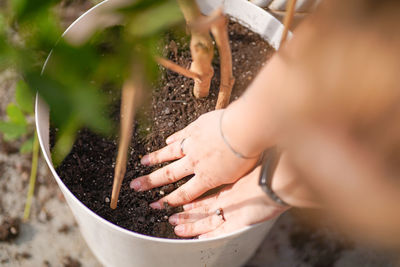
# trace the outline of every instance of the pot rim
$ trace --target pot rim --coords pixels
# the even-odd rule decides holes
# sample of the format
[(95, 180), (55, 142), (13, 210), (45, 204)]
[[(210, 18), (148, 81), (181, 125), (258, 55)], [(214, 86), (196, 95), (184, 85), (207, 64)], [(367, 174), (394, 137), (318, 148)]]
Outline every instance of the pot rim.
[[(58, 186), (60, 186), (63, 192), (68, 194), (78, 205), (89, 213), (93, 217), (114, 230), (121, 232), (136, 238), (141, 238), (150, 241), (155, 241), (163, 243), (188, 244), (195, 243), (201, 243), (222, 240), (228, 238), (233, 238), (240, 235), (244, 232), (261, 225), (269, 220), (247, 226), (233, 232), (210, 238), (200, 239), (173, 239), (149, 236), (125, 229), (103, 218), (90, 209), (79, 200), (63, 182), (54, 168), (51, 158), (46, 152), (46, 146), (44, 143), (43, 138), (39, 129), (43, 127), (39, 121), (39, 114), (38, 110), (43, 109), (43, 105), (47, 105), (41, 99), (37, 92), (35, 102), (35, 123), (41, 150), (47, 164), (57, 182)], [(80, 16), (65, 30), (61, 36), (61, 38), (65, 36), (77, 23), (94, 10), (100, 6), (110, 1), (111, 0), (103, 0), (103, 1), (95, 5)], [(43, 65), (41, 72), (43, 74), (46, 68), (48, 61), (52, 54), (53, 50), (51, 50), (48, 55)], [(252, 8), (263, 9), (246, 1), (246, 3), (253, 6)], [(271, 20), (279, 21), (266, 11), (262, 10), (271, 16)], [(240, 19), (232, 18), (236, 20), (240, 23)], [(269, 42), (271, 46), (276, 46)], [(254, 32), (252, 29), (245, 25), (247, 27)]]

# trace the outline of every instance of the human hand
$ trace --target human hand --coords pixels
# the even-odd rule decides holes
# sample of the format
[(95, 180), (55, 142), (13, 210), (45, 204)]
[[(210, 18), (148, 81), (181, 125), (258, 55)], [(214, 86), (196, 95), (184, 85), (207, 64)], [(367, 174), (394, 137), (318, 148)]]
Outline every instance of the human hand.
[(162, 163), (167, 161), (176, 160), (168, 165), (149, 174), (135, 179), (130, 184), (131, 188), (137, 191), (143, 191), (175, 182), (189, 175), (194, 174), (192, 178), (183, 185), (168, 195), (150, 205), (154, 208), (162, 209), (164, 201), (172, 206), (176, 206), (189, 203), (209, 190), (218, 186), (232, 183), (250, 171), (255, 165), (258, 159), (257, 157), (250, 159), (244, 159), (237, 156), (227, 147), (222, 138), (220, 132), (220, 117), (223, 111), (218, 110), (204, 114), (184, 129), (167, 138), (167, 146), (159, 150), (144, 156), (140, 162), (144, 165), (152, 165)]
[[(168, 220), (172, 225), (176, 225), (175, 232), (178, 236), (185, 237), (190, 237), (197, 236), (200, 238), (206, 238), (213, 237), (235, 231), (249, 225), (268, 220), (278, 216), (289, 208), (288, 206), (280, 206), (270, 199), (258, 185), (258, 181), (261, 168), (257, 167), (251, 173), (237, 181), (235, 184), (227, 186), (218, 193), (183, 206), (184, 212), (172, 215)], [(223, 212), (219, 215), (217, 213), (218, 210)]]

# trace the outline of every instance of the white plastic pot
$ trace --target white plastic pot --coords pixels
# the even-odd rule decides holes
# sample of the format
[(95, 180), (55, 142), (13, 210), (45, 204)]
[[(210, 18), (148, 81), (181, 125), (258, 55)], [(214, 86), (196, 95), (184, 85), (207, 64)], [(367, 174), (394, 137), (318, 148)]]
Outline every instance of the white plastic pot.
[[(56, 172), (52, 164), (49, 143), (49, 110), (46, 104), (38, 97), (36, 101), (36, 125), (41, 148), (47, 163), (79, 225), (82, 234), (88, 245), (100, 262), (106, 266), (122, 267), (127, 266), (146, 266), (150, 267), (159, 266), (172, 266), (176, 267), (197, 266), (206, 267), (215, 266), (240, 266), (246, 263), (256, 250), (273, 224), (273, 220), (250, 226), (236, 232), (218, 237), (204, 240), (175, 240), (151, 237), (139, 234), (126, 230), (107, 221), (90, 210), (75, 197), (64, 184)], [(276, 49), (278, 48), (281, 34), (283, 28), (280, 22), (260, 8), (244, 0), (199, 0), (199, 4), (203, 12), (207, 14), (219, 6), (224, 6), (224, 11), (242, 24), (263, 37)], [(106, 0), (91, 9), (80, 17), (64, 32), (65, 36), (83, 26), (87, 18), (96, 14), (100, 16), (99, 7), (104, 8)]]
[(262, 8), (264, 8), (268, 7), (268, 5), (274, 0), (248, 0), (252, 3)]

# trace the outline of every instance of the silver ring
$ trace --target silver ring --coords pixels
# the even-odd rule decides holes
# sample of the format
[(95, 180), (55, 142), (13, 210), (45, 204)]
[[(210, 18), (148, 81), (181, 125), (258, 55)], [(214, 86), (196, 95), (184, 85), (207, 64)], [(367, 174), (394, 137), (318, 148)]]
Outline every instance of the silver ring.
[(182, 155), (185, 155), (184, 150), (184, 141), (187, 139), (185, 138), (184, 137), (180, 143), (180, 148)]
[(222, 208), (220, 208), (215, 211), (215, 212), (217, 216), (221, 216), (222, 220), (225, 221), (226, 221), (225, 216), (224, 218), (224, 213)]

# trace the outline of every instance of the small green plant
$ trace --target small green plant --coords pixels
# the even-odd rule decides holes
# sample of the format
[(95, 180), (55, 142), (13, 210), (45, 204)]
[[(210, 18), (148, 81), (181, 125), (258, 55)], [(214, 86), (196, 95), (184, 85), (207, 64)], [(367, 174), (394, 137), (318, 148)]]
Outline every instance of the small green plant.
[(0, 130), (4, 135), (4, 141), (14, 141), (18, 139), (23, 139), (25, 141), (20, 148), (20, 153), (28, 153), (32, 151), (32, 147), (34, 139), (33, 134), (33, 127), (28, 121), (27, 117), (33, 116), (33, 95), (31, 91), (23, 81), (19, 81), (16, 86), (15, 99), (16, 103), (12, 103), (8, 104), (6, 111), (7, 115), (7, 120), (0, 121)]
[[(216, 108), (224, 108), (228, 103), (233, 83), (231, 55), (227, 31), (227, 19), (219, 9), (210, 16), (203, 16), (195, 0), (157, 0), (109, 1), (107, 9), (102, 10), (106, 16), (118, 16), (124, 24), (118, 36), (108, 36), (100, 20), (87, 23), (86, 38), (60, 39), (61, 33), (59, 19), (53, 8), (60, 0), (5, 0), (0, 3), (0, 71), (5, 68), (12, 68), (24, 78), (26, 91), (38, 92), (49, 106), (53, 125), (59, 129), (56, 136), (56, 142), (52, 150), (52, 158), (54, 166), (59, 165), (71, 149), (78, 131), (84, 127), (101, 134), (109, 134), (114, 127), (106, 111), (110, 101), (108, 95), (101, 90), (103, 85), (110, 84), (116, 89), (122, 88), (123, 99), (121, 108), (125, 122), (121, 122), (119, 153), (116, 161), (115, 176), (111, 203), (111, 207), (115, 208), (121, 182), (125, 173), (127, 157), (126, 152), (131, 138), (135, 109), (141, 94), (152, 87), (149, 84), (155, 79), (158, 68), (157, 62), (181, 74), (194, 79), (195, 85), (192, 91), (196, 97), (204, 97), (208, 96), (211, 79), (214, 73), (211, 63), (214, 49), (211, 34), (214, 38), (219, 52), (221, 64), (221, 84)], [(184, 19), (191, 36), (190, 48), (193, 60), (189, 70), (161, 57), (160, 45), (164, 40), (165, 32), (171, 32), (176, 26), (182, 28)], [(9, 105), (9, 120), (3, 123), (3, 131), (6, 139), (20, 138), (26, 134), (26, 124), (23, 107), (19, 105)], [(95, 44), (100, 40), (108, 40), (113, 44), (111, 53), (106, 53)], [(53, 53), (43, 73), (41, 68), (51, 50)], [(36, 142), (34, 138), (29, 140), (26, 147), (31, 147)]]
[[(7, 108), (7, 118), (0, 126), (4, 139), (10, 141), (21, 139), (26, 140), (20, 151), (33, 152), (30, 184), (24, 217), (28, 218), (37, 170), (38, 143), (32, 126), (26, 118), (33, 112), (32, 97), (38, 92), (50, 107), (52, 125), (57, 128), (56, 142), (52, 150), (52, 158), (54, 166), (58, 165), (69, 152), (74, 142), (77, 132), (82, 128), (87, 128), (97, 133), (109, 135), (114, 127), (106, 110), (110, 103), (109, 90), (122, 88), (132, 75), (132, 62), (140, 66), (141, 76), (147, 83), (155, 79), (158, 68), (154, 58), (161, 51), (163, 32), (172, 30), (183, 17), (175, 0), (138, 0), (109, 12), (115, 12), (124, 17), (125, 27), (118, 30), (118, 35), (113, 35), (113, 31), (105, 31), (101, 29), (92, 33), (87, 40), (79, 44), (72, 44), (60, 38), (62, 32), (60, 20), (54, 8), (61, 0), (6, 0), (0, 2), (0, 72), (9, 68), (19, 75), (24, 82), (20, 82), (17, 89), (18, 101)], [(47, 63), (46, 70), (42, 73), (42, 66), (51, 50), (53, 55)], [(101, 45), (105, 41), (111, 43), (111, 47)]]
[(15, 103), (8, 104), (6, 111), (7, 115), (7, 119), (3, 121), (0, 121), (0, 132), (3, 133), (3, 137), (4, 141), (9, 142), (19, 140), (23, 141), (20, 147), (20, 153), (25, 154), (32, 153), (32, 158), (31, 171), (28, 191), (24, 213), (24, 220), (28, 220), (30, 213), (30, 209), (32, 201), (37, 173), (39, 152), (39, 145), (37, 135), (34, 129), (33, 120), (34, 108), (33, 106), (34, 96), (32, 92), (28, 87), (25, 82), (19, 81), (16, 86), (15, 93)]

